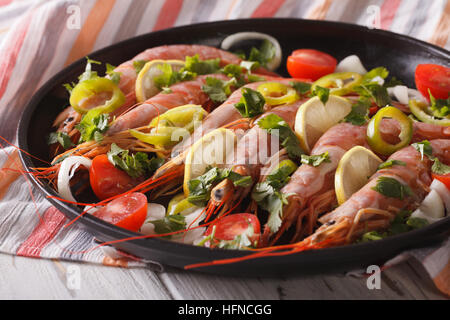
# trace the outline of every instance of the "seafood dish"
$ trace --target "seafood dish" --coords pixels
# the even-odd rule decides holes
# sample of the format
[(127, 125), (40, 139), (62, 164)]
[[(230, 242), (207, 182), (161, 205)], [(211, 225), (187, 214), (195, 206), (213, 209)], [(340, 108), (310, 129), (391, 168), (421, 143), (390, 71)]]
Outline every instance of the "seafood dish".
[[(275, 37), (257, 32), (240, 32), (227, 37), (220, 48), (193, 44), (178, 44), (152, 47), (117, 66), (87, 58), (85, 70), (76, 80), (65, 85), (68, 92), (66, 107), (53, 121), (54, 130), (47, 138), (51, 163), (47, 166), (33, 168), (33, 175), (42, 183), (49, 184), (59, 195), (57, 199), (83, 210), (70, 224), (87, 214), (136, 233), (142, 238), (156, 238), (215, 249), (248, 250), (251, 254), (221, 262), (230, 263), (252, 258), (292, 254), (299, 252), (379, 240), (426, 226), (448, 216), (450, 207), (450, 67), (436, 64), (418, 64), (415, 70), (415, 88), (409, 88), (383, 65), (368, 70), (357, 55), (351, 55), (339, 61), (331, 53), (309, 48), (296, 49), (283, 61), (282, 48)], [(234, 49), (240, 41), (256, 41), (258, 45), (240, 53)], [(284, 77), (276, 72), (282, 64), (291, 77)], [(188, 267), (207, 266), (207, 262)]]

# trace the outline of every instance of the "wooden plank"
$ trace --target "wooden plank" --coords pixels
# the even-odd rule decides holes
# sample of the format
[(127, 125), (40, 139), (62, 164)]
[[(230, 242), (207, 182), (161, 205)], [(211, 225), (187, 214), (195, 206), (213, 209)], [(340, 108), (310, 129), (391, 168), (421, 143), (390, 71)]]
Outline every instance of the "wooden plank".
[[(260, 299), (265, 300), (290, 299), (446, 299), (437, 290), (431, 280), (421, 266), (413, 263), (404, 263), (382, 272), (380, 290), (368, 290), (365, 279), (340, 274), (328, 275), (298, 276), (286, 278), (256, 278), (248, 279), (204, 274), (168, 268), (163, 273), (156, 273), (148, 269), (140, 268), (128, 269), (78, 263), (18, 257), (0, 253), (0, 299), (146, 299), (194, 299), (198, 300), (215, 299), (233, 300), (238, 299), (247, 300)], [(69, 280), (74, 271), (79, 274), (79, 286)]]

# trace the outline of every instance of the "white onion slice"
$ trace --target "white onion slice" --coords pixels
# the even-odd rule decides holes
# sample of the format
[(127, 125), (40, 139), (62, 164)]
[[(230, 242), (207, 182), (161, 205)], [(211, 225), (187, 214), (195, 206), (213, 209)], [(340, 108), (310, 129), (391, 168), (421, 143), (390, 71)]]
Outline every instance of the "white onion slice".
[(357, 55), (351, 55), (341, 60), (336, 67), (335, 72), (355, 72), (360, 74), (364, 74), (368, 72), (367, 71), (363, 65), (361, 61)]
[(396, 86), (387, 88), (388, 93), (390, 97), (394, 98), (398, 101), (403, 104), (408, 105), (409, 101), (409, 100), (414, 99), (414, 100), (426, 102), (425, 98), (424, 98), (420, 92), (414, 89), (408, 88), (406, 86), (402, 85), (398, 85)]
[(166, 213), (166, 209), (163, 205), (155, 203), (148, 203), (147, 210), (147, 214), (146, 219), (140, 229), (140, 233), (147, 235), (155, 234), (154, 228), (154, 224), (149, 221), (164, 219)]
[(427, 196), (425, 198), (419, 207), (416, 211), (420, 211), (428, 217), (435, 219), (439, 219), (445, 217), (445, 211), (444, 204), (440, 196), (435, 190), (431, 190)]
[(78, 167), (81, 165), (89, 169), (91, 165), (92, 161), (88, 158), (80, 156), (71, 156), (62, 161), (58, 174), (58, 178), (57, 183), (58, 192), (63, 199), (70, 201), (76, 202), (76, 200), (73, 196), (70, 189), (70, 180), (73, 176)]
[[(206, 230), (205, 226), (199, 228), (193, 229), (179, 235), (175, 235), (173, 238), (174, 241), (183, 243), (188, 244), (192, 244), (202, 238), (203, 235)], [(193, 228), (198, 226), (201, 221), (205, 219), (206, 216), (205, 207), (198, 208), (191, 213), (185, 216), (186, 228)]]
[(269, 35), (264, 33), (254, 32), (241, 32), (230, 35), (223, 40), (221, 44), (221, 49), (225, 50), (229, 50), (233, 45), (241, 41), (246, 40), (258, 39), (259, 40), (268, 40), (274, 45), (275, 49), (275, 54), (272, 60), (267, 63), (267, 69), (273, 71), (277, 69), (281, 65), (282, 53), (281, 47), (278, 41), (273, 37)]
[(447, 214), (448, 216), (450, 213), (450, 190), (440, 181), (436, 179), (434, 179), (431, 184), (430, 187), (431, 190), (435, 190), (440, 196), (445, 206)]

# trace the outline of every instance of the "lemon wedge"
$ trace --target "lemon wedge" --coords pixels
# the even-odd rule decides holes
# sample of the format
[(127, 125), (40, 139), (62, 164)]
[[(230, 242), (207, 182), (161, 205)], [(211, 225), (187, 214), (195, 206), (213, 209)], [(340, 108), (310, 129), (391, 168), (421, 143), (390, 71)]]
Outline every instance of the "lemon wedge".
[(219, 167), (224, 167), (229, 161), (233, 155), (235, 145), (237, 141), (237, 137), (233, 131), (223, 128), (219, 128), (210, 132), (194, 143), (187, 154), (185, 162), (185, 168), (183, 190), (186, 197), (189, 196), (189, 191), (188, 182), (193, 179), (205, 173), (208, 166)]
[(154, 78), (163, 74), (161, 67), (165, 64), (170, 65), (173, 71), (179, 71), (184, 65), (184, 61), (178, 60), (153, 60), (146, 63), (139, 73), (136, 80), (135, 86), (135, 90), (137, 102), (143, 102), (160, 92), (160, 89), (156, 86)]
[(310, 99), (306, 102), (302, 104), (297, 112), (296, 116), (294, 129), (298, 137), (302, 148), (308, 153), (310, 152), (319, 138), (329, 129), (347, 116), (351, 111), (351, 103), (344, 98), (334, 95), (330, 95), (325, 105), (322, 102), (317, 96)]
[(343, 203), (366, 184), (371, 176), (376, 172), (378, 167), (383, 161), (370, 150), (361, 146), (355, 146), (344, 154), (339, 163), (335, 175), (335, 190), (339, 206)]

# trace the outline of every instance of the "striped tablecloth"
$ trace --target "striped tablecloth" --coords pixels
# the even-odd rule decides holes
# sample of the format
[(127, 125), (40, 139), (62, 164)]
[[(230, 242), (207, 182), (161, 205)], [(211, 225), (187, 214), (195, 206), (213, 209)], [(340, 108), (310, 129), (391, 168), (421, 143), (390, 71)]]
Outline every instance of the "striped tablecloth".
[[(0, 252), (32, 257), (74, 260), (111, 265), (144, 267), (149, 263), (112, 255), (102, 249), (92, 249), (97, 245), (92, 236), (75, 225), (65, 228), (67, 219), (32, 187), (29, 180), (20, 172), (22, 168), (14, 145), (17, 123), (22, 109), (36, 90), (53, 75), (67, 65), (93, 51), (130, 37), (169, 27), (209, 21), (243, 18), (270, 17), (295, 17), (311, 19), (340, 21), (381, 28), (408, 35), (450, 49), (450, 1), (444, 0), (317, 0), (164, 0), (0, 0), (0, 132), (1, 138), (0, 169)], [(389, 265), (405, 258), (414, 257), (420, 261), (439, 289), (450, 296), (450, 239), (435, 247), (405, 252), (386, 264)]]

